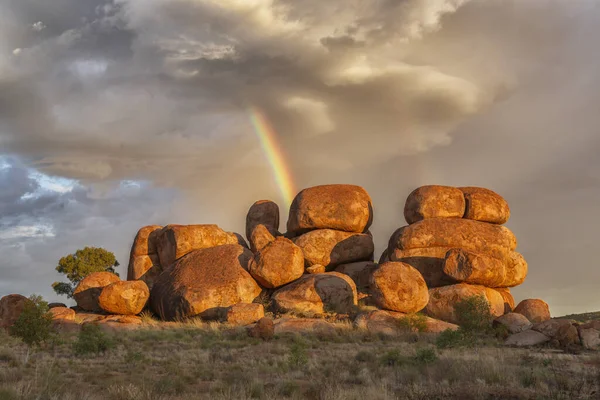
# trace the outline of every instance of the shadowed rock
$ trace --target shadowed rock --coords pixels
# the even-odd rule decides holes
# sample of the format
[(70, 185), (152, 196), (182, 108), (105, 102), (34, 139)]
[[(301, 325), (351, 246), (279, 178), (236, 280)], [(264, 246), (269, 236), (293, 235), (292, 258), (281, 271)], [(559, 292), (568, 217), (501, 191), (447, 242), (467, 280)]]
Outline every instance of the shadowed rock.
[(272, 299), (275, 309), (280, 312), (292, 312), (304, 314), (321, 314), (326, 312), (349, 313), (357, 303), (357, 293), (355, 284), (348, 276), (335, 272), (329, 272), (329, 273), (306, 275), (294, 282), (274, 292)]
[(255, 256), (251, 262), (249, 268), (249, 272), (258, 283), (266, 288), (276, 288), (285, 285), (298, 279), (304, 274), (304, 258), (302, 250), (290, 240), (283, 237), (278, 237), (255, 254)]
[(462, 249), (451, 249), (446, 253), (444, 265), (444, 273), (457, 281), (472, 284), (481, 285), (489, 287), (499, 287), (507, 280), (506, 275), (506, 261), (497, 259), (486, 255), (472, 252)]
[(563, 347), (580, 344), (580, 341), (577, 327), (569, 320), (565, 319), (551, 319), (546, 321), (533, 325), (532, 329), (541, 333), (549, 337)]
[(594, 350), (596, 349), (600, 349), (600, 321), (596, 320), (579, 326), (578, 331), (581, 343), (586, 349), (590, 349)]
[(250, 337), (258, 338), (266, 341), (272, 339), (274, 335), (274, 326), (273, 319), (267, 317), (263, 317), (257, 321), (257, 323), (249, 327), (247, 331)]
[(390, 254), (390, 260), (394, 262), (401, 262), (410, 265), (421, 273), (428, 287), (432, 288), (451, 285), (458, 282), (444, 272), (445, 257), (450, 248), (444, 247), (434, 247), (432, 248), (422, 248), (403, 250), (395, 249)]
[(308, 274), (318, 274), (325, 273), (326, 271), (325, 267), (319, 264), (316, 264), (312, 266), (307, 268), (306, 268), (305, 272)]
[(233, 233), (224, 231), (216, 225), (168, 225), (159, 232), (156, 241), (160, 263), (163, 269), (167, 269), (177, 260), (189, 253), (195, 250), (204, 249), (229, 244), (238, 244), (238, 237)]
[(466, 204), (464, 218), (496, 224), (504, 224), (510, 219), (510, 209), (508, 204), (503, 197), (491, 190), (477, 187), (461, 187), (460, 189), (464, 194)]
[(332, 334), (336, 334), (336, 329), (333, 324), (321, 319), (303, 318), (282, 318), (274, 321), (274, 333), (278, 335), (280, 334), (293, 333), (309, 333)]
[(369, 260), (372, 256), (374, 249), (373, 239), (370, 235), (364, 234), (346, 232), (328, 229), (321, 229), (306, 233), (293, 239), (295, 244), (302, 249), (304, 255), (306, 268), (318, 264), (322, 265), (328, 270), (333, 270), (337, 265), (360, 261)]
[(358, 291), (365, 293), (369, 292), (370, 278), (373, 273), (377, 268), (378, 264), (368, 261), (363, 261), (359, 262), (351, 263), (347, 264), (343, 264), (337, 267), (335, 271), (349, 276), (355, 283)]
[(216, 308), (228, 307), (237, 303), (250, 303), (260, 294), (261, 289), (247, 271), (248, 267), (253, 255), (249, 250), (237, 244), (231, 244), (193, 251), (177, 261), (172, 267), (162, 273), (157, 280), (151, 293), (151, 304), (153, 311), (165, 320), (173, 320), (179, 318), (185, 318), (212, 312)]
[(533, 323), (538, 323), (546, 321), (551, 318), (549, 307), (547, 303), (542, 300), (538, 299), (527, 299), (520, 302), (514, 310), (515, 313), (519, 313), (525, 316), (529, 320)]
[(531, 330), (526, 330), (509, 336), (505, 342), (505, 345), (509, 346), (522, 347), (527, 347), (539, 345), (550, 341), (549, 337), (539, 332)]
[(426, 219), (401, 228), (394, 233), (390, 240), (390, 249), (397, 248), (402, 250), (435, 247), (458, 248), (484, 254), (500, 259), (504, 259), (517, 247), (517, 241), (513, 233), (506, 227), (482, 222), (464, 219), (448, 219), (439, 218), (435, 219)]
[(411, 193), (408, 197), (405, 204), (404, 213), (405, 218), (408, 224), (412, 224), (425, 219), (434, 218), (462, 218), (465, 212), (465, 199), (462, 191), (454, 187), (431, 185), (418, 188)]
[(501, 294), (504, 300), (505, 309), (505, 313), (510, 313), (514, 310), (515, 306), (515, 302), (514, 298), (510, 292), (510, 288), (494, 288), (494, 290)]
[(349, 232), (361, 233), (366, 231), (372, 223), (373, 211), (371, 199), (367, 192), (362, 187), (351, 185), (324, 185), (304, 189), (298, 194), (291, 205), (287, 227), (288, 232), (302, 233), (309, 230), (320, 229), (332, 229)]
[(268, 229), (274, 236), (278, 236), (280, 221), (279, 206), (275, 203), (268, 200), (261, 200), (254, 203), (249, 210), (246, 217), (246, 237), (250, 242), (251, 240), (252, 233), (257, 225), (262, 225)]
[(131, 250), (131, 257), (139, 256), (143, 256), (151, 254), (157, 254), (156, 239), (158, 234), (162, 228), (162, 226), (156, 225), (149, 225), (151, 226), (146, 226), (140, 229), (136, 235)]
[(262, 304), (252, 303), (239, 303), (229, 307), (226, 312), (225, 322), (234, 325), (248, 325), (257, 321), (264, 317), (264, 308)]
[(120, 281), (109, 285), (103, 288), (98, 300), (99, 305), (101, 309), (111, 314), (128, 315), (137, 315), (143, 310), (147, 303), (150, 295), (149, 287), (142, 281)]
[(472, 296), (483, 296), (487, 301), (489, 305), (491, 314), (496, 317), (498, 317), (504, 314), (504, 300), (501, 294), (492, 289), (477, 285), (471, 285), (462, 283), (454, 285), (430, 289), (429, 292), (429, 302), (426, 308), (427, 315), (447, 322), (456, 323), (460, 322), (454, 308), (456, 304)]
[(407, 264), (394, 262), (389, 262), (381, 265), (370, 275), (370, 291), (372, 298), (379, 307), (384, 309), (406, 313), (414, 313), (422, 310), (429, 303), (429, 294), (427, 286), (421, 274), (414, 268)]
[(18, 294), (12, 294), (4, 296), (0, 300), (0, 328), (8, 328), (12, 326), (17, 320), (21, 314), (24, 308), (26, 303), (31, 301), (27, 298)]
[[(409, 332), (420, 332), (419, 327), (423, 332), (432, 333), (439, 333), (449, 329), (454, 331), (460, 328), (456, 325), (424, 316), (419, 316), (389, 311), (377, 310), (365, 312), (358, 315), (353, 324), (355, 328), (368, 331), (373, 334), (382, 334), (392, 336)], [(414, 319), (418, 319), (418, 323), (413, 323)]]
[(158, 275), (163, 271), (157, 254), (152, 255), (135, 256), (132, 260), (131, 258), (128, 271), (128, 280), (141, 280), (151, 289)]
[(99, 297), (104, 287), (116, 282), (120, 282), (120, 278), (115, 274), (108, 272), (97, 272), (89, 275), (80, 282), (74, 291), (73, 297), (81, 309), (88, 311), (93, 311), (97, 312), (102, 310), (98, 302)]
[(530, 329), (533, 325), (526, 317), (521, 314), (515, 313), (508, 313), (499, 317), (494, 320), (494, 325), (496, 326), (500, 325), (505, 327), (509, 333), (513, 334), (521, 332)]

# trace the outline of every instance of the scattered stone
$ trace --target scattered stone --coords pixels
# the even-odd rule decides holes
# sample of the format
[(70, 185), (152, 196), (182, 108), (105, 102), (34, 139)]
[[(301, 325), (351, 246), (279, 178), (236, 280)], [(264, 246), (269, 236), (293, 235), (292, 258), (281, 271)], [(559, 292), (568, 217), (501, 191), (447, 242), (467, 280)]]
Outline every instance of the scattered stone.
[(101, 293), (103, 288), (113, 283), (120, 281), (120, 278), (115, 274), (108, 272), (97, 272), (89, 275), (82, 280), (80, 282), (74, 291), (73, 297), (79, 307), (84, 310), (89, 311), (100, 311), (102, 310), (98, 303), (98, 299)]
[(296, 197), (291, 205), (287, 227), (288, 232), (302, 232), (318, 229), (332, 229), (341, 231), (361, 233), (367, 231), (373, 221), (373, 211), (371, 198), (362, 187), (351, 185), (323, 185), (302, 190)]
[(548, 304), (542, 300), (538, 299), (528, 299), (520, 302), (514, 310), (515, 313), (519, 313), (525, 316), (529, 320), (533, 323), (538, 323), (546, 321), (552, 318), (551, 317)]
[(499, 317), (494, 320), (494, 326), (500, 325), (505, 327), (509, 333), (513, 334), (528, 330), (534, 325), (525, 317), (521, 314), (511, 312), (511, 313), (506, 314)]
[(403, 250), (419, 248), (438, 247), (459, 248), (488, 255), (500, 259), (505, 259), (511, 251), (515, 250), (517, 243), (515, 236), (509, 229), (503, 226), (465, 219), (451, 219), (437, 218), (423, 220), (397, 230), (392, 236), (390, 242), (390, 248), (397, 248)]
[(445, 256), (444, 273), (457, 281), (466, 283), (491, 287), (499, 287), (506, 279), (505, 261), (481, 254), (476, 253), (461, 249), (450, 249)]
[(504, 299), (497, 291), (483, 286), (475, 285), (471, 285), (462, 283), (454, 285), (430, 289), (429, 292), (429, 302), (426, 308), (427, 315), (437, 319), (452, 323), (459, 323), (454, 307), (459, 302), (473, 296), (483, 296), (487, 301), (490, 307), (491, 315), (498, 317), (504, 314)]
[(549, 337), (539, 332), (532, 330), (526, 330), (521, 332), (510, 335), (505, 342), (505, 345), (510, 346), (523, 347), (527, 347), (539, 345), (550, 341)]
[(256, 226), (262, 225), (275, 236), (279, 236), (278, 232), (280, 223), (280, 216), (278, 204), (268, 200), (261, 200), (254, 203), (250, 208), (247, 214), (246, 221), (246, 236), (249, 241), (252, 242), (251, 237)]
[(272, 241), (256, 253), (249, 266), (249, 271), (253, 278), (261, 285), (266, 288), (277, 288), (299, 279), (304, 273), (305, 262), (302, 250), (289, 239), (283, 237), (279, 237)]
[(154, 312), (165, 320), (171, 320), (196, 316), (215, 308), (228, 307), (237, 303), (250, 303), (260, 294), (261, 289), (247, 271), (253, 255), (250, 251), (237, 244), (230, 244), (193, 251), (179, 260), (159, 276), (151, 292), (151, 305)]
[(272, 339), (274, 335), (274, 326), (273, 319), (267, 317), (263, 317), (257, 321), (257, 323), (249, 327), (248, 328), (248, 333), (250, 337), (258, 338), (266, 341)]
[(234, 233), (226, 232), (216, 225), (168, 225), (158, 232), (156, 241), (159, 258), (163, 270), (168, 268), (177, 260), (194, 250), (205, 249), (228, 244), (234, 244), (238, 245), (238, 238)]
[(150, 295), (149, 287), (142, 280), (137, 281), (122, 281), (113, 283), (103, 288), (98, 300), (98, 303), (101, 309), (111, 314), (128, 315), (137, 315), (143, 310), (147, 303)]
[(276, 335), (290, 333), (315, 333), (331, 335), (336, 333), (335, 325), (321, 319), (301, 318), (282, 318), (274, 321), (274, 332)]
[(374, 245), (372, 237), (366, 234), (354, 233), (340, 231), (328, 229), (319, 229), (304, 234), (293, 239), (295, 244), (302, 249), (305, 259), (305, 263), (307, 268), (316, 264), (324, 265), (327, 270), (331, 270), (340, 265), (360, 261), (368, 260), (372, 255), (374, 251)]
[(260, 224), (256, 225), (251, 234), (249, 239), (250, 243), (250, 248), (253, 253), (260, 251), (270, 243), (275, 241), (275, 236), (269, 230), (265, 225)]
[(229, 307), (227, 310), (225, 322), (235, 325), (248, 325), (258, 321), (264, 317), (264, 308), (262, 304), (252, 303), (239, 303)]
[(435, 333), (440, 333), (446, 330), (456, 330), (460, 327), (456, 325), (428, 317), (419, 315), (414, 315), (382, 310), (374, 310), (359, 314), (355, 320), (354, 325), (357, 329), (366, 330), (373, 334), (380, 334), (392, 336), (405, 333), (408, 331), (416, 332)]
[(67, 305), (63, 303), (53, 302), (54, 303), (49, 303), (48, 306), (49, 309), (60, 307), (64, 307), (67, 308)]
[(389, 262), (381, 265), (370, 275), (370, 290), (372, 298), (379, 307), (385, 309), (405, 313), (414, 313), (420, 311), (426, 307), (429, 301), (429, 294), (427, 286), (421, 274), (414, 268), (407, 264), (394, 262)]
[(8, 328), (14, 325), (17, 320), (21, 314), (24, 308), (26, 303), (30, 301), (29, 299), (21, 295), (17, 294), (11, 294), (5, 296), (0, 299), (0, 328)]
[(593, 321), (588, 323), (581, 325), (577, 327), (581, 343), (586, 349), (591, 349), (593, 350), (600, 349), (600, 321)]
[(335, 272), (329, 272), (329, 273), (306, 275), (294, 282), (276, 291), (272, 296), (273, 305), (278, 312), (292, 312), (302, 314), (319, 314), (327, 312), (349, 313), (357, 303), (357, 294), (356, 287), (353, 281), (346, 275)]
[(465, 198), (462, 191), (453, 187), (432, 185), (418, 188), (411, 193), (408, 197), (405, 204), (404, 213), (405, 218), (408, 224), (412, 224), (425, 219), (434, 218), (462, 218), (465, 213)]
[(324, 266), (319, 264), (317, 264), (313, 265), (313, 266), (306, 268), (306, 273), (309, 274), (319, 274), (327, 272)]
[(49, 310), (49, 311), (52, 315), (52, 319), (55, 320), (59, 319), (61, 320), (65, 320), (74, 321), (76, 315), (75, 311), (69, 308), (63, 307), (54, 307)]
[(408, 264), (419, 271), (425, 280), (429, 288), (433, 288), (451, 285), (459, 283), (444, 272), (445, 257), (450, 248), (444, 247), (434, 247), (432, 248), (422, 248), (403, 250), (395, 249), (390, 254), (390, 260), (394, 262), (400, 262)]
[(515, 251), (510, 252), (506, 261), (506, 278), (499, 287), (514, 287), (522, 284), (525, 280), (527, 276), (528, 272), (528, 264), (522, 255)]
[(580, 343), (577, 327), (572, 324), (571, 321), (564, 319), (551, 319), (546, 321), (533, 325), (532, 329), (545, 335), (558, 342), (563, 347), (571, 345), (575, 345)]
[(370, 278), (373, 273), (377, 268), (378, 264), (368, 261), (363, 261), (359, 262), (351, 263), (347, 264), (343, 264), (337, 267), (335, 271), (349, 276), (355, 283), (358, 291), (360, 292), (367, 293), (369, 290), (370, 283)]
[(464, 218), (501, 225), (507, 222), (510, 217), (510, 209), (508, 204), (503, 197), (491, 190), (477, 187), (461, 187), (460, 189), (464, 194), (466, 204)]

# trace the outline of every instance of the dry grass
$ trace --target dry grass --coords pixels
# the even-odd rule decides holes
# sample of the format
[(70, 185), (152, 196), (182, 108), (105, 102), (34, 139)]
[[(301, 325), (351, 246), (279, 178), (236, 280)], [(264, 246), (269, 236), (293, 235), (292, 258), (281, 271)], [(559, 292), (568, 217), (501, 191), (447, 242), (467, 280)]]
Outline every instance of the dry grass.
[(320, 400), (353, 399), (600, 399), (600, 357), (597, 353), (567, 354), (547, 349), (527, 350), (503, 348), (495, 346), (441, 350), (435, 348), (431, 337), (423, 335), (405, 342), (397, 338), (383, 338), (354, 331), (347, 325), (341, 325), (337, 335), (330, 336), (308, 335), (285, 335), (266, 342), (247, 337), (243, 329), (222, 329), (219, 325), (196, 322), (174, 324), (167, 329), (152, 328), (114, 334), (114, 348), (104, 354), (96, 356), (75, 356), (72, 347), (73, 337), (66, 337), (60, 342), (38, 351), (24, 364), (26, 349), (17, 339), (0, 336), (0, 399), (132, 400), (169, 399), (258, 399), (306, 398)]

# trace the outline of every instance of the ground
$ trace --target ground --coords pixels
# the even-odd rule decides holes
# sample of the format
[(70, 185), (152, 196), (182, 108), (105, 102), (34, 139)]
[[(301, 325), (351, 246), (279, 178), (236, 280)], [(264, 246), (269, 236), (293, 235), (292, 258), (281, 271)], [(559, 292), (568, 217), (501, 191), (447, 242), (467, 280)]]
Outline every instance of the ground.
[(292, 334), (279, 336), (268, 342), (248, 337), (243, 328), (225, 328), (212, 324), (191, 323), (174, 325), (166, 329), (149, 328), (112, 334), (109, 349), (103, 353), (79, 354), (74, 346), (78, 336), (62, 336), (53, 344), (32, 351), (27, 361), (27, 349), (18, 339), (4, 335), (0, 339), (0, 399), (73, 399), (80, 400), (113, 399), (117, 400), (186, 399), (355, 399), (600, 399), (600, 354), (596, 352), (567, 353), (549, 348), (517, 349), (502, 347), (499, 342), (489, 339), (464, 347), (446, 349), (437, 347), (435, 337), (424, 334), (409, 334), (399, 337), (382, 337), (356, 331), (347, 324), (339, 324), (336, 335)]

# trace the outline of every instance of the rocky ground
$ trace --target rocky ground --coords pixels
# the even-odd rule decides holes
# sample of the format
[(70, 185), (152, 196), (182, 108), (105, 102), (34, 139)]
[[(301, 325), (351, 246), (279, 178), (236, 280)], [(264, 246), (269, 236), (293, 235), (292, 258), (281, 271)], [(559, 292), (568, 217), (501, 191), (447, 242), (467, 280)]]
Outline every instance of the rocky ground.
[(110, 341), (105, 352), (81, 354), (74, 345), (78, 340), (75, 334), (62, 334), (57, 342), (34, 352), (25, 363), (27, 350), (16, 338), (0, 336), (0, 399), (116, 399), (301, 399), (598, 399), (600, 391), (600, 354), (583, 350), (576, 354), (560, 351), (544, 346), (532, 349), (507, 348), (491, 337), (474, 338), (467, 347), (443, 348), (436, 344), (437, 338), (428, 334), (375, 335), (351, 329), (348, 324), (336, 323), (333, 330), (299, 334), (280, 332), (267, 341), (249, 337), (244, 328), (228, 328), (221, 324), (194, 321), (157, 326), (148, 320), (140, 330), (106, 333)]

